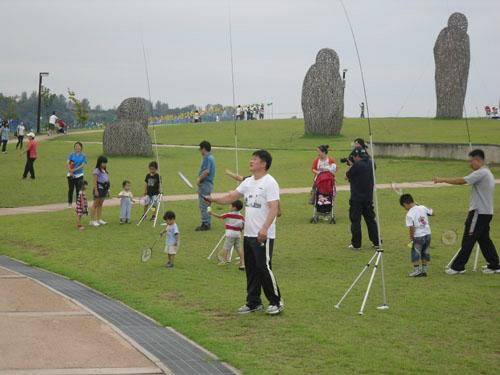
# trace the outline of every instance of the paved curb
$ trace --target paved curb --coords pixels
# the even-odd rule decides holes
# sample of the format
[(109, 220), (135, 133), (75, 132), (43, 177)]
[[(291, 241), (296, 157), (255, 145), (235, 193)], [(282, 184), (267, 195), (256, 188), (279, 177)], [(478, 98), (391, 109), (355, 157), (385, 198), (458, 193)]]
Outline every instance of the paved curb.
[(108, 325), (134, 347), (148, 358), (166, 374), (206, 374), (231, 375), (240, 374), (237, 370), (222, 362), (214, 355), (171, 328), (165, 328), (152, 319), (138, 312), (119, 301), (114, 300), (91, 288), (60, 275), (35, 267), (30, 266), (25, 263), (0, 254), (0, 266), (18, 274), (23, 275), (76, 304)]
[[(53, 204), (49, 204), (36, 206), (17, 207), (9, 208), (0, 208), (0, 216), (6, 216), (24, 214), (62, 211), (68, 208), (66, 203), (57, 203)], [(435, 184), (431, 181), (422, 181), (418, 182), (411, 182), (399, 183), (397, 184), (400, 189), (431, 188), (437, 188), (448, 187), (451, 185), (443, 184)], [(179, 195), (174, 195), (164, 196), (163, 200), (168, 202), (181, 201), (198, 200), (198, 194), (181, 194)], [(301, 188), (284, 188), (279, 192), (282, 194), (298, 194), (309, 193), (312, 187), (303, 187)], [(106, 206), (118, 206), (121, 201), (117, 198), (106, 200)], [(349, 191), (349, 185), (337, 185), (337, 192), (344, 192)], [(391, 184), (377, 184), (377, 190), (392, 189)], [(500, 185), (500, 179), (496, 179), (495, 183)], [(216, 196), (219, 193), (215, 193)]]

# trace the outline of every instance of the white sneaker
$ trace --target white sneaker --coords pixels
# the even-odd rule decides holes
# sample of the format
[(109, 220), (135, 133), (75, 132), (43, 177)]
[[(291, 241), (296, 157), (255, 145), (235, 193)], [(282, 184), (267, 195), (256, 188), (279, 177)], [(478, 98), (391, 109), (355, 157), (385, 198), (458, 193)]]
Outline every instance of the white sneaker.
[(355, 250), (361, 250), (361, 247), (358, 248), (354, 247), (351, 243), (348, 247), (348, 249)]
[(68, 208), (72, 208), (72, 204), (68, 204)]
[(488, 268), (484, 268), (482, 272), (485, 274), (492, 274), (499, 273), (500, 275), (500, 269), (493, 270), (493, 269)]
[(99, 222), (95, 221), (91, 221), (90, 220), (89, 225), (96, 227), (100, 226)]
[[(410, 277), (419, 277), (424, 276), (424, 273), (418, 268), (416, 269), (407, 275)], [(426, 277), (426, 274), (425, 275)]]
[(444, 272), (449, 275), (453, 275), (464, 274), (465, 272), (465, 270), (459, 271), (457, 271), (451, 268), (449, 268)]
[(245, 314), (258, 311), (262, 311), (263, 309), (263, 305), (259, 305), (253, 308), (251, 308), (245, 304), (237, 310), (238, 314)]
[(97, 222), (101, 225), (105, 225), (108, 223), (106, 222), (105, 221), (101, 219)]
[(270, 315), (277, 315), (281, 313), (284, 309), (284, 305), (280, 303), (280, 305), (279, 306), (273, 305), (269, 305), (266, 311), (267, 314)]

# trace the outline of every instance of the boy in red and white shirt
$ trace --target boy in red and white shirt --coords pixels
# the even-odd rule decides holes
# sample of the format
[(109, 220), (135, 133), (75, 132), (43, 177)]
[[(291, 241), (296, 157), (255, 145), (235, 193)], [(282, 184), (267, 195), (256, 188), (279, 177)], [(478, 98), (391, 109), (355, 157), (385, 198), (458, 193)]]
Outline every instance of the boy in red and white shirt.
[(231, 212), (221, 215), (214, 213), (210, 210), (209, 214), (213, 216), (224, 220), (225, 224), (225, 242), (223, 248), (218, 255), (219, 265), (224, 265), (229, 263), (230, 252), (233, 247), (238, 252), (240, 261), (239, 268), (241, 270), (245, 270), (243, 252), (240, 245), (241, 239), (241, 233), (244, 227), (245, 219), (240, 212), (243, 207), (243, 203), (238, 199), (231, 204)]

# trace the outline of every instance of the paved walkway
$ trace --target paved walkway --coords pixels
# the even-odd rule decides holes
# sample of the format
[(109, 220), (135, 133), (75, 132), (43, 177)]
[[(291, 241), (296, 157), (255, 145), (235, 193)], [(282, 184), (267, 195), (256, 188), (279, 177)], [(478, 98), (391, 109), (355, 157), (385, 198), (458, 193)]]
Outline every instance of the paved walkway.
[[(23, 214), (60, 211), (68, 209), (67, 203), (57, 203), (53, 204), (49, 204), (36, 206), (32, 206), (8, 208), (0, 208), (0, 216), (5, 216)], [(410, 188), (412, 189), (419, 188), (440, 188), (450, 186), (446, 184), (435, 184), (431, 181), (422, 181), (420, 182), (412, 182), (398, 183), (397, 186), (402, 190)], [(184, 194), (182, 195), (172, 195), (166, 196), (162, 199), (167, 202), (178, 201), (197, 200), (198, 198), (197, 194)], [(309, 193), (312, 187), (303, 187), (301, 188), (287, 188), (281, 189), (281, 194), (296, 194)], [(106, 201), (106, 206), (117, 206), (121, 203), (117, 197)], [(349, 185), (337, 185), (337, 192), (349, 191)], [(392, 184), (378, 184), (376, 189), (392, 189)], [(495, 180), (496, 184), (500, 184), (500, 179)]]
[(166, 328), (132, 309), (81, 284), (63, 277), (0, 255), (0, 375), (76, 375), (99, 374), (103, 375), (162, 374), (212, 374), (225, 375), (238, 374), (237, 370), (221, 362), (213, 355), (170, 328)]
[[(45, 134), (41, 133), (44, 135), (38, 135), (37, 134), (36, 139), (38, 142), (61, 137), (65, 137), (64, 136), (63, 134), (56, 134), (49, 136)], [(66, 135), (85, 134), (103, 132), (102, 128), (98, 130), (96, 129), (97, 130), (76, 131), (72, 131), (68, 133)], [(14, 137), (9, 139), (8, 144), (16, 144), (18, 140), (16, 140), (18, 139)], [(24, 144), (26, 144), (28, 140), (27, 136), (25, 136), (24, 140)], [(66, 141), (69, 142), (74, 143), (74, 141)], [(24, 133), (27, 134), (28, 132)]]

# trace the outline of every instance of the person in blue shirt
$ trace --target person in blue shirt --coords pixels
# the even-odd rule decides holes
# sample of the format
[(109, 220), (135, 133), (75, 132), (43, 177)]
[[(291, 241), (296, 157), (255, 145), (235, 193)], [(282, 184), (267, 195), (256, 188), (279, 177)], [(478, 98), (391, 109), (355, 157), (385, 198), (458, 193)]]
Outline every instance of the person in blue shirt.
[(211, 217), (208, 212), (209, 203), (205, 201), (204, 197), (210, 195), (213, 191), (215, 175), (215, 160), (211, 152), (211, 144), (207, 141), (202, 141), (199, 145), (199, 151), (203, 157), (203, 161), (199, 171), (197, 180), (199, 200), (199, 205), (201, 217), (201, 225), (195, 229), (198, 231), (205, 231), (210, 230), (211, 224)]
[(68, 191), (68, 206), (71, 207), (72, 206), (73, 196), (74, 191), (76, 190), (76, 197), (78, 197), (81, 185), (84, 179), (84, 168), (87, 163), (86, 155), (82, 153), (83, 147), (82, 142), (76, 142), (74, 145), (74, 152), (69, 155), (67, 162), (67, 169)]

